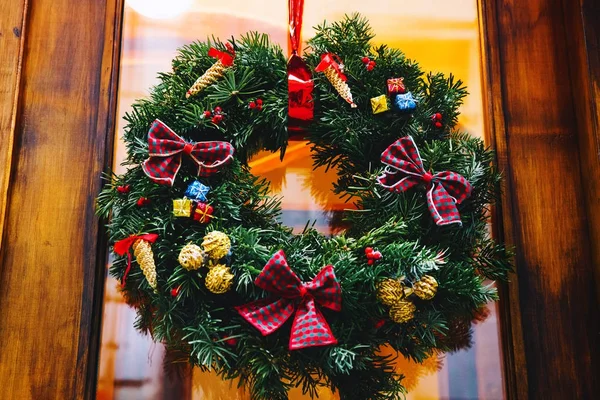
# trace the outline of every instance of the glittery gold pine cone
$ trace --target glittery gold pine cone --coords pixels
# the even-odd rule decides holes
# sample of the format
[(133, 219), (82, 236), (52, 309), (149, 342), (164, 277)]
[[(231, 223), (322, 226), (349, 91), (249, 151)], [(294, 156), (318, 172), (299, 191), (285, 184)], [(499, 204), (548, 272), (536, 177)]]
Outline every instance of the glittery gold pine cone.
[(182, 267), (187, 270), (195, 270), (199, 268), (203, 265), (206, 254), (200, 247), (194, 244), (190, 243), (183, 247), (178, 257), (178, 260)]
[(414, 318), (414, 314), (416, 310), (416, 306), (412, 302), (404, 300), (401, 300), (395, 304), (390, 308), (389, 315), (392, 320), (397, 323), (406, 323)]
[(434, 277), (425, 274), (422, 278), (413, 285), (413, 293), (423, 300), (431, 300), (436, 294), (438, 286), (438, 283)]
[(221, 60), (217, 60), (202, 76), (201, 75), (186, 93), (186, 98), (188, 98), (199, 93), (210, 85), (216, 82), (224, 76), (224, 72), (228, 67), (223, 64)]
[(328, 80), (329, 80), (341, 97), (345, 100), (350, 104), (352, 108), (356, 108), (357, 106), (353, 101), (352, 92), (351, 94), (350, 88), (346, 82), (341, 79), (338, 72), (331, 66), (330, 66), (323, 71), (323, 72)]
[(206, 277), (205, 281), (205, 285), (210, 292), (217, 294), (223, 294), (230, 290), (233, 282), (234, 276), (231, 272), (229, 268), (224, 265), (220, 264), (210, 269)]
[(212, 260), (218, 260), (224, 257), (229, 251), (231, 247), (231, 243), (229, 238), (225, 233), (218, 231), (214, 231), (207, 234), (203, 239), (202, 246), (204, 250), (207, 254)]
[(395, 279), (385, 279), (377, 284), (377, 297), (380, 302), (385, 305), (390, 307), (394, 305), (400, 301), (404, 298), (404, 294), (402, 285), (400, 281)]
[(156, 290), (157, 286), (157, 279), (156, 268), (154, 260), (154, 256), (151, 248), (151, 244), (147, 241), (140, 239), (133, 244), (134, 257), (135, 256), (137, 261), (149, 284), (152, 288)]

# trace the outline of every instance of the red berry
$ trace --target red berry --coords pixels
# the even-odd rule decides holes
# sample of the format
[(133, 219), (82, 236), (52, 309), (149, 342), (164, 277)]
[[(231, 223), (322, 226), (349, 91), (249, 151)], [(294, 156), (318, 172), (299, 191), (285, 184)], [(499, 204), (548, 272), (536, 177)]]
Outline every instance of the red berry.
[(381, 252), (377, 251), (374, 251), (372, 254), (372, 258), (375, 260), (379, 260), (383, 257), (382, 256)]
[(136, 202), (137, 206), (141, 207), (150, 204), (150, 200), (148, 198), (144, 197), (140, 197)]
[(121, 185), (117, 187), (117, 191), (122, 194), (124, 194), (129, 193), (131, 188), (130, 185)]
[(251, 110), (252, 109), (256, 108), (256, 103), (253, 101), (251, 101), (248, 106)]
[(225, 343), (230, 346), (236, 346), (237, 342), (237, 339), (235, 338), (229, 338), (225, 340)]
[(439, 113), (436, 113), (434, 114), (435, 120), (440, 121), (442, 120), (442, 114), (438, 112)]
[(170, 290), (172, 291), (170, 292), (172, 297), (177, 297), (180, 291), (181, 287), (179, 286)]
[(256, 104), (259, 106), (262, 106), (263, 104), (263, 100), (259, 98), (256, 100)]
[(205, 111), (204, 111), (203, 115), (206, 119), (207, 118), (211, 116), (211, 111), (207, 111), (209, 110)]
[(371, 247), (366, 247), (365, 250), (365, 254), (369, 255), (370, 254), (373, 252), (373, 248)]
[(443, 127), (443, 125), (440, 121), (436, 121), (434, 125), (435, 125), (435, 127), (439, 129)]
[(385, 320), (383, 319), (381, 319), (375, 323), (375, 329), (379, 329), (385, 325)]
[(369, 63), (366, 67), (367, 71), (372, 71), (374, 68), (374, 64)]
[(217, 124), (221, 122), (223, 118), (223, 116), (219, 114), (217, 115), (216, 115), (212, 118), (212, 122), (215, 124)]
[(370, 61), (369, 57), (365, 57), (367, 56), (363, 57), (362, 57), (361, 61), (365, 64), (368, 64)]
[(258, 105), (257, 108), (257, 110), (261, 111), (263, 108), (263, 106), (262, 105)]
[(367, 261), (368, 265), (373, 265), (374, 264), (374, 260), (372, 259), (370, 259)]
[(222, 111), (221, 107), (218, 106), (214, 108), (214, 112), (217, 114), (220, 114)]

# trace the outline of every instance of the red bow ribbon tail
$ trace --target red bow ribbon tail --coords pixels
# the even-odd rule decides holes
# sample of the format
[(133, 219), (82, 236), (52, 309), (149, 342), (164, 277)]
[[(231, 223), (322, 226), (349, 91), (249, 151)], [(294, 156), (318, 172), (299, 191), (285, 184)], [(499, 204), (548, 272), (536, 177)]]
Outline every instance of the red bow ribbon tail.
[(255, 280), (257, 286), (280, 298), (258, 300), (245, 305), (235, 307), (239, 314), (264, 335), (269, 335), (278, 329), (295, 313), (288, 349), (293, 350), (309, 347), (336, 344), (337, 342), (328, 324), (316, 304), (337, 311), (341, 311), (341, 288), (336, 279), (331, 265), (324, 267), (318, 275), (309, 283), (302, 283), (287, 263), (284, 252), (280, 249), (269, 261)]
[(131, 254), (130, 249), (134, 243), (138, 240), (144, 240), (153, 243), (158, 239), (158, 234), (143, 234), (141, 235), (131, 235), (126, 238), (116, 242), (113, 247), (113, 251), (118, 255), (123, 256), (126, 252), (128, 256), (128, 262), (127, 267), (121, 281), (121, 286), (124, 287), (126, 282), (126, 279), (130, 271), (131, 267)]
[(377, 178), (379, 184), (390, 191), (399, 193), (404, 192), (419, 184), (424, 184), (427, 188), (427, 202), (428, 208), (435, 222), (439, 226), (457, 223), (462, 224), (456, 205), (462, 203), (472, 193), (472, 185), (460, 174), (450, 171), (440, 172), (434, 175), (424, 169), (422, 160), (412, 137), (408, 136), (399, 139), (385, 150), (381, 156), (381, 161), (386, 167), (382, 175)]
[(227, 164), (233, 159), (234, 149), (230, 143), (218, 141), (188, 143), (161, 121), (157, 119), (153, 123), (148, 134), (149, 158), (142, 163), (142, 168), (145, 174), (153, 181), (160, 184), (167, 184), (172, 186), (182, 163), (182, 154), (186, 154), (192, 161), (198, 165), (198, 176), (208, 176), (218, 171), (220, 167)]

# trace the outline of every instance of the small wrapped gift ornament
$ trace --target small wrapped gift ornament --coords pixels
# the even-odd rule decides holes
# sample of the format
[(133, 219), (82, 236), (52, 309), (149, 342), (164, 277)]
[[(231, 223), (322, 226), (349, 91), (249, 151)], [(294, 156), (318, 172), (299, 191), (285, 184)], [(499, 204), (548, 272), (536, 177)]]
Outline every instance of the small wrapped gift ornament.
[(410, 113), (416, 109), (416, 105), (417, 101), (413, 97), (411, 92), (404, 94), (398, 94), (395, 96), (393, 104), (396, 109), (397, 110), (404, 113)]
[(181, 199), (173, 199), (173, 215), (177, 217), (191, 217), (192, 204), (191, 200), (187, 198)]
[(403, 81), (405, 79), (401, 77), (399, 78), (391, 78), (387, 80), (387, 89), (388, 95), (402, 94), (406, 93), (406, 88)]
[(387, 96), (385, 95), (381, 95), (370, 99), (371, 103), (372, 109), (373, 114), (377, 114), (382, 113), (389, 110), (388, 102), (387, 100)]
[(197, 203), (193, 218), (195, 220), (203, 224), (209, 223), (212, 218), (213, 211), (213, 207), (205, 203), (201, 202)]
[(190, 184), (186, 190), (185, 195), (186, 197), (196, 201), (203, 202), (207, 201), (206, 197), (210, 190), (210, 187), (207, 186), (198, 181), (195, 181)]

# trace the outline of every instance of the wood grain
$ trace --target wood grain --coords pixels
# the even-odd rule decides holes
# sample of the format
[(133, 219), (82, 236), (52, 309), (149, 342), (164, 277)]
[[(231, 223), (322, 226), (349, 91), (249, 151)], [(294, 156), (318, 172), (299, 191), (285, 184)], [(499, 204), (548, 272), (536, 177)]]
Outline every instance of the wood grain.
[(507, 179), (501, 217), (504, 238), (516, 246), (516, 275), (506, 295), (510, 319), (502, 320), (510, 326), (504, 328), (511, 341), (506, 360), (509, 398), (526, 399), (591, 399), (598, 393), (597, 378), (598, 347), (595, 343), (598, 327), (598, 305), (595, 294), (594, 271), (581, 171), (575, 94), (569, 72), (572, 66), (567, 55), (570, 40), (560, 0), (496, 0), (485, 2), (482, 11), (488, 69), (490, 109), (494, 119), (493, 134), (499, 163)]
[(591, 247), (595, 272), (596, 293), (600, 302), (600, 245), (600, 215), (600, 24), (600, 2), (587, 0), (576, 2), (564, 0), (563, 8), (566, 22), (566, 28), (569, 34), (568, 58), (571, 64), (570, 73), (572, 95), (574, 99), (574, 112), (577, 118), (579, 148), (581, 157), (582, 186), (584, 190), (585, 205), (588, 216), (588, 226), (591, 242), (597, 245)]
[(4, 4), (0, 13), (0, 61), (0, 110), (0, 250), (2, 246), (3, 236), (10, 176), (12, 168), (12, 156), (15, 137), (15, 130), (17, 107), (19, 96), (18, 85), (21, 75), (21, 67), (26, 18), (27, 0), (16, 0), (8, 4)]
[[(1, 252), (0, 287), (0, 385), (3, 399), (71, 399), (92, 398), (101, 302), (98, 291), (103, 281), (105, 249), (99, 238), (100, 224), (94, 213), (94, 199), (101, 186), (100, 174), (110, 159), (114, 118), (114, 92), (117, 68), (114, 38), (119, 36), (122, 1), (101, 2), (92, 0), (37, 0), (28, 8), (27, 31), (24, 37), (22, 78), (20, 82), (15, 135), (19, 140), (15, 142), (4, 232), (5, 242)], [(10, 2), (8, 9), (18, 6)]]

